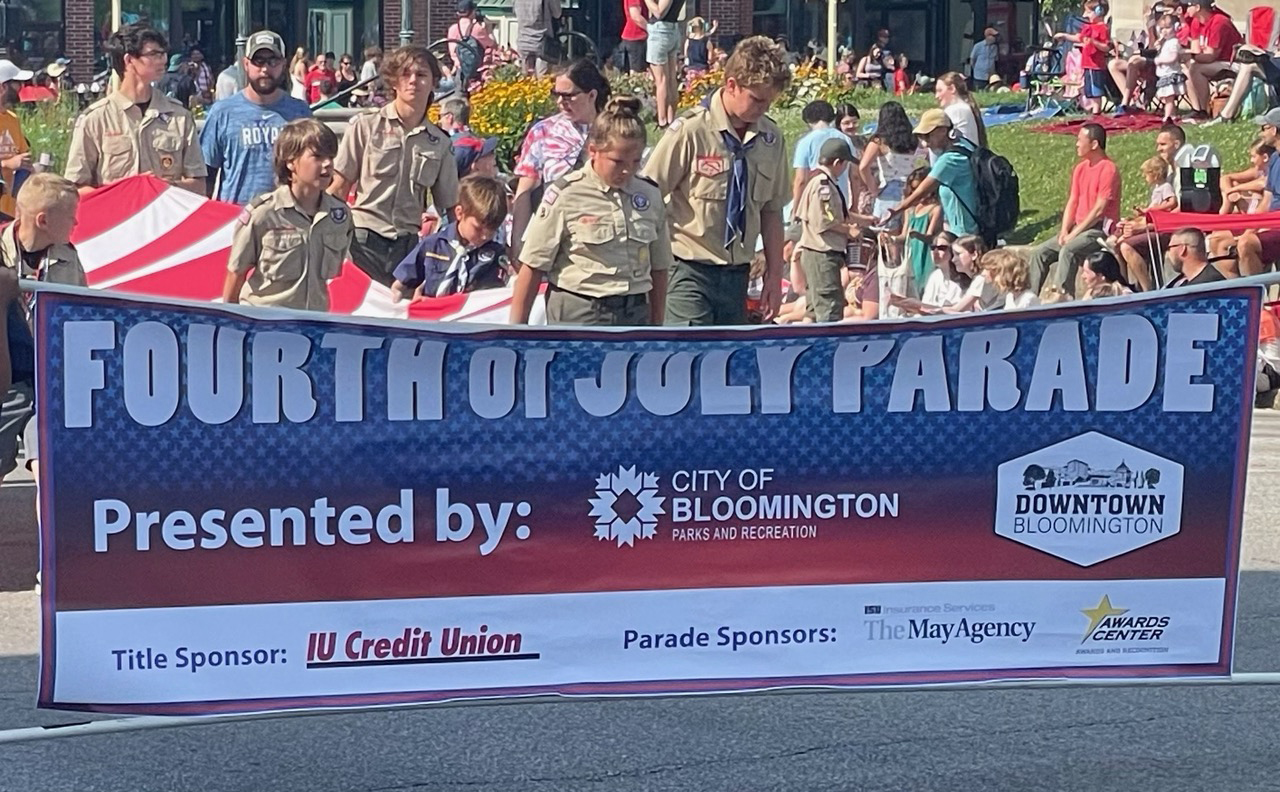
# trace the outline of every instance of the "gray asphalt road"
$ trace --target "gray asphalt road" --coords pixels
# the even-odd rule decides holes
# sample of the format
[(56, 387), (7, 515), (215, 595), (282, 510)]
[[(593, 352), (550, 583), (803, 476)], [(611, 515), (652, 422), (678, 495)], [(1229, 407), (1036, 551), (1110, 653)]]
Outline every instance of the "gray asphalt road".
[[(1280, 790), (1280, 687), (1163, 688), (824, 694), (490, 706), (309, 717), (0, 746), (0, 790), (99, 790), (106, 792), (153, 790), (306, 790), (312, 792), (367, 790), (510, 792), (533, 790), (612, 792), (683, 790), (1117, 790)], [(1265, 411), (1256, 418), (1245, 526), (1244, 565), (1237, 642), (1237, 671), (1280, 670), (1280, 476), (1280, 412)], [(34, 556), (34, 542), (14, 536), (12, 525), (30, 510), (30, 489), (0, 487), (0, 670), (0, 729), (70, 721), (66, 715), (34, 711), (36, 625), (34, 593), (4, 589), (29, 588), (29, 571), (6, 570), (17, 559)]]

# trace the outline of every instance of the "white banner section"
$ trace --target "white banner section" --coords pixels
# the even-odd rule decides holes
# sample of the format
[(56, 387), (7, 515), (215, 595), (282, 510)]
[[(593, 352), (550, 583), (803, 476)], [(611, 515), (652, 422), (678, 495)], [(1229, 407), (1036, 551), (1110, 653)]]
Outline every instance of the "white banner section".
[(948, 672), (992, 672), (991, 677), (1018, 676), (1000, 671), (1112, 667), (1123, 677), (1136, 666), (1173, 666), (1217, 663), (1222, 649), (1224, 579), (1171, 579), (1167, 580), (955, 582), (620, 592), (406, 600), (264, 604), (57, 613), (55, 702), (132, 704), (328, 697), (391, 691), (463, 691), (480, 697), (488, 690), (542, 692), (573, 685), (606, 683), (627, 694), (626, 683), (653, 683), (665, 680), (756, 680), (761, 688), (800, 684), (818, 677), (920, 673), (910, 681), (925, 683), (953, 681)]

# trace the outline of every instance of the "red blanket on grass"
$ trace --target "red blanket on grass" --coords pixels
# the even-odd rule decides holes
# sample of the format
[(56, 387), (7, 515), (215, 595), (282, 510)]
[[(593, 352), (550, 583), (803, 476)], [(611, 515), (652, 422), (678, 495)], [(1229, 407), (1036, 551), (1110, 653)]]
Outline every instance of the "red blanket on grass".
[(1163, 123), (1163, 117), (1157, 114), (1139, 113), (1117, 117), (1102, 115), (1066, 121), (1057, 121), (1030, 127), (1034, 131), (1054, 134), (1077, 135), (1085, 123), (1098, 123), (1110, 134), (1125, 132), (1143, 131), (1159, 128)]

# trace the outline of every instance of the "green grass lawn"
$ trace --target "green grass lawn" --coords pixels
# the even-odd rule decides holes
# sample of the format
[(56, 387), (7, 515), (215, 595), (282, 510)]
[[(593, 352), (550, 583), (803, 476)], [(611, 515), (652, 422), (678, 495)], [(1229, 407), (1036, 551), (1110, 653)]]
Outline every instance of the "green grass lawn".
[[(994, 127), (990, 131), (990, 148), (1009, 159), (1019, 175), (1022, 213), (1017, 229), (1005, 237), (1010, 244), (1030, 244), (1047, 239), (1057, 232), (1067, 197), (1070, 173), (1075, 161), (1075, 137), (1067, 135), (1049, 134), (1031, 131), (1030, 124), (1019, 123)], [(1143, 181), (1139, 169), (1142, 162), (1154, 155), (1155, 131), (1113, 135), (1108, 140), (1108, 153), (1117, 163), (1122, 174), (1124, 193), (1122, 207), (1126, 214), (1134, 205), (1147, 205), (1150, 189)], [(1193, 125), (1185, 126), (1188, 142), (1195, 144), (1207, 143), (1216, 147), (1222, 160), (1224, 173), (1247, 168), (1247, 146), (1257, 135), (1257, 128), (1248, 121), (1200, 129)], [(796, 110), (771, 115), (782, 125), (787, 140), (795, 141), (804, 133), (805, 127)], [(908, 110), (915, 118), (922, 110), (935, 105), (930, 97), (908, 97)], [(874, 120), (879, 109), (873, 105), (859, 108), (865, 120)]]

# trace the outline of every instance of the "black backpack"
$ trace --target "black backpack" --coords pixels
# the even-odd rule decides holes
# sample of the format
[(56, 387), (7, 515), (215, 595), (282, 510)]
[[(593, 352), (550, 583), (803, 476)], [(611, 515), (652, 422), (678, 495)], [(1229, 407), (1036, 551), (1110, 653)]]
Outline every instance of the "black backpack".
[(456, 82), (460, 93), (466, 93), (468, 83), (479, 73), (481, 63), (486, 49), (472, 34), (477, 21), (469, 19), (471, 23), (465, 34), (461, 32), (461, 27), (459, 23), (459, 31), (461, 38), (457, 45), (456, 53), (459, 69)]
[(965, 156), (970, 163), (978, 199), (976, 210), (961, 201), (966, 211), (976, 220), (980, 233), (988, 247), (994, 247), (1000, 234), (1006, 233), (1015, 227), (1020, 213), (1019, 178), (1016, 171), (1007, 159), (984, 147), (977, 147), (973, 150), (961, 147), (951, 149)]

